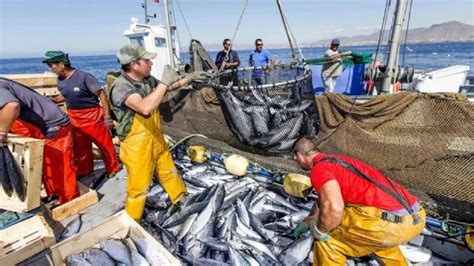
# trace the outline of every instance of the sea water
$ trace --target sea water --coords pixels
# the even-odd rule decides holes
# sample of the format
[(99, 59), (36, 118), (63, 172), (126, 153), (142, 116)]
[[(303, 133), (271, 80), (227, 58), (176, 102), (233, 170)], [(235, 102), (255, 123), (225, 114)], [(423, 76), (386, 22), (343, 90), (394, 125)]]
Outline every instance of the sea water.
[[(418, 69), (437, 69), (459, 64), (470, 66), (469, 75), (474, 75), (474, 42), (459, 42), (456, 43), (408, 44), (406, 50), (402, 44), (400, 51), (400, 65), (407, 66), (414, 66)], [(114, 55), (73, 56), (71, 53), (70, 58), (73, 66), (84, 71), (92, 73), (98, 80), (101, 84), (105, 84), (106, 74), (111, 71), (119, 71), (120, 67)], [(36, 58), (0, 59), (0, 74), (11, 74), (42, 73), (48, 71), (47, 65), (41, 63), (42, 57)], [(287, 63), (292, 61), (290, 50), (286, 48), (284, 49), (269, 49), (278, 63)], [(310, 59), (321, 58), (327, 48), (303, 47), (302, 52), (305, 59)], [(356, 53), (360, 53), (364, 52), (374, 54), (376, 53), (377, 46), (341, 46), (340, 51), (350, 50)], [(241, 61), (241, 66), (247, 66), (250, 50), (237, 50)], [(188, 53), (181, 53), (182, 62), (189, 62), (189, 57)], [(387, 47), (385, 46), (380, 49), (379, 54), (385, 55), (384, 62), (386, 59)], [(217, 51), (209, 51), (211, 58), (215, 58)]]

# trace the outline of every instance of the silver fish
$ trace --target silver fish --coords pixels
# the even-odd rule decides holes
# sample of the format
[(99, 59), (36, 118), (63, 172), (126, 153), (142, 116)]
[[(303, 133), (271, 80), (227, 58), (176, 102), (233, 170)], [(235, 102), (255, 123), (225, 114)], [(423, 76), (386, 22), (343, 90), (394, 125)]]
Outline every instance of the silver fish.
[(84, 258), (83, 256), (77, 255), (73, 254), (75, 255), (71, 255), (66, 258), (66, 265), (71, 266), (87, 266), (92, 265), (89, 261)]
[(283, 250), (279, 256), (280, 262), (284, 265), (296, 265), (304, 261), (308, 256), (311, 250), (312, 245), (313, 241), (313, 235), (309, 235), (305, 237), (298, 240), (294, 242), (284, 250)]
[(117, 262), (127, 264), (131, 264), (131, 260), (130, 253), (127, 247), (120, 241), (116, 239), (108, 239), (100, 242), (100, 246), (103, 251), (104, 251)]
[(66, 227), (62, 233), (59, 239), (59, 241), (61, 241), (70, 237), (76, 234), (80, 230), (82, 223), (82, 216), (80, 213), (75, 219), (68, 223)]
[(91, 249), (87, 249), (82, 252), (82, 256), (87, 260), (95, 265), (111, 266), (115, 266), (115, 262), (107, 253), (100, 249), (94, 248), (89, 248)]
[(130, 250), (130, 254), (132, 263), (132, 265), (145, 266), (151, 265), (146, 260), (139, 252), (135, 244), (132, 239), (128, 238), (127, 238), (123, 240), (125, 244), (128, 248)]

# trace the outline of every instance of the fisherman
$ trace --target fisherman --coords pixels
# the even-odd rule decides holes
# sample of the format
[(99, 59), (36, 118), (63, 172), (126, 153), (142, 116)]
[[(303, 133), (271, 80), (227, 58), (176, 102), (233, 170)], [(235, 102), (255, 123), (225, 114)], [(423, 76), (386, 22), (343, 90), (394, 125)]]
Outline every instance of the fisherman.
[(45, 53), (45, 58), (42, 62), (48, 65), (51, 71), (58, 75), (57, 84), (60, 95), (54, 98), (56, 102), (62, 102), (66, 101), (67, 108), (67, 112), (70, 118), (73, 129), (74, 155), (78, 176), (86, 176), (90, 174), (94, 171), (92, 142), (98, 147), (105, 164), (106, 172), (110, 178), (115, 175), (120, 169), (120, 164), (112, 140), (110, 131), (113, 126), (113, 122), (110, 115), (110, 110), (106, 94), (92, 74), (73, 68), (67, 54), (61, 51), (49, 51)]
[(327, 61), (323, 64), (321, 72), (321, 76), (326, 93), (333, 93), (336, 83), (336, 79), (342, 74), (342, 57), (351, 55), (352, 51), (340, 52), (338, 50), (340, 43), (340, 39), (333, 39), (329, 49), (325, 51), (324, 57)]
[(425, 226), (426, 219), (425, 212), (415, 196), (409, 193), (405, 188), (386, 177), (378, 170), (356, 159), (341, 155), (324, 154), (318, 150), (317, 146), (310, 137), (304, 137), (296, 142), (294, 149), (295, 159), (301, 167), (311, 171), (311, 184), (318, 195), (318, 199), (311, 212), (302, 225), (298, 226), (293, 232), (296, 236), (310, 229), (316, 240), (313, 247), (314, 251), (314, 261), (316, 265), (345, 265), (347, 256), (354, 257), (362, 257), (373, 253), (380, 258), (385, 265), (407, 265), (399, 246), (420, 234)]
[[(216, 57), (215, 63), (220, 70), (236, 69), (240, 64), (240, 60), (237, 52), (232, 49), (232, 42), (229, 38), (225, 38), (223, 42), (223, 50), (218, 53)], [(238, 84), (237, 74), (234, 72), (222, 77), (220, 81), (222, 85), (227, 85), (231, 81), (233, 82), (232, 86), (237, 86)]]
[(70, 201), (79, 195), (76, 180), (76, 169), (73, 156), (73, 148), (72, 129), (68, 116), (54, 103), (47, 98), (40, 95), (31, 89), (21, 84), (4, 78), (0, 78), (0, 146), (6, 145), (8, 131), (24, 137), (30, 137), (45, 140), (43, 159), (43, 182), (46, 192), (50, 199), (57, 196), (60, 204)]
[(128, 172), (126, 204), (125, 209), (130, 216), (137, 221), (141, 220), (144, 209), (147, 193), (153, 177), (153, 172), (158, 177), (158, 181), (167, 193), (172, 204), (176, 205), (186, 192), (186, 187), (175, 166), (162, 132), (158, 107), (167, 91), (184, 86), (192, 81), (196, 81), (205, 79), (203, 72), (196, 72), (180, 79), (179, 75), (169, 65), (165, 66), (161, 80), (157, 79), (150, 75), (152, 64), (151, 59), (156, 58), (156, 53), (149, 52), (139, 45), (131, 44), (123, 47), (117, 52), (117, 57), (122, 69), (121, 74), (114, 82), (108, 92), (112, 110), (118, 120), (117, 134), (121, 142), (120, 149), (120, 158)]
[(264, 77), (264, 69), (271, 68), (276, 62), (271, 53), (267, 50), (263, 49), (263, 40), (259, 38), (255, 40), (255, 50), (250, 53), (249, 60), (249, 65), (253, 67), (261, 67), (261, 68), (253, 70), (252, 75), (252, 79), (257, 85), (261, 85), (267, 82), (263, 79)]

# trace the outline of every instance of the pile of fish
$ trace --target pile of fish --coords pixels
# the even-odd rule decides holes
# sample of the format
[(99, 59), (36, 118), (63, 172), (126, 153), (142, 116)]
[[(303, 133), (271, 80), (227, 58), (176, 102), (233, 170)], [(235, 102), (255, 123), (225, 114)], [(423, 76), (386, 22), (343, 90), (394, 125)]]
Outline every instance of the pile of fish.
[(13, 155), (8, 147), (0, 147), (0, 182), (3, 190), (3, 194), (8, 197), (12, 197), (14, 192), (18, 198), (22, 201), (24, 201), (26, 196), (26, 185), (24, 177), (20, 169), (15, 160)]
[(309, 233), (296, 240), (290, 232), (308, 215), (314, 201), (292, 198), (285, 194), (280, 185), (269, 183), (268, 177), (252, 174), (240, 178), (228, 173), (221, 163), (210, 161), (204, 164), (194, 165), (187, 156), (174, 161), (187, 185), (188, 194), (179, 206), (170, 206), (166, 192), (157, 184), (151, 187), (147, 199), (142, 225), (171, 252), (185, 262), (193, 265), (197, 264), (220, 265), (230, 264), (239, 265), (296, 265), (303, 262), (309, 264), (312, 260), (311, 250), (313, 238)]
[(164, 265), (169, 264), (168, 259), (157, 251), (149, 248), (149, 247), (153, 246), (149, 239), (139, 239), (135, 240), (129, 237), (122, 240), (118, 239), (107, 239), (100, 242), (99, 247), (101, 248), (90, 248), (85, 250), (81, 253), (68, 256), (66, 259), (66, 264), (71, 266), (94, 265), (110, 266), (119, 265)]
[(221, 92), (220, 102), (223, 106), (224, 113), (230, 123), (229, 127), (236, 137), (242, 142), (267, 151), (280, 153), (289, 151), (296, 140), (303, 135), (308, 135), (315, 134), (314, 121), (315, 117), (311, 115), (315, 110), (314, 100), (304, 100), (294, 95), (283, 97), (279, 95), (271, 97), (267, 95), (270, 92), (261, 91), (249, 87), (250, 93), (240, 98), (236, 97), (232, 91)]

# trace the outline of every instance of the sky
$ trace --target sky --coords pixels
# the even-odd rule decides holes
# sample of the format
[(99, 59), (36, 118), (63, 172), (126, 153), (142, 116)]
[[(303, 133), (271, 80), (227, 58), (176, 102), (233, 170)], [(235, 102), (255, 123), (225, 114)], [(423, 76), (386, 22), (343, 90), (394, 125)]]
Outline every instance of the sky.
[[(0, 0), (0, 58), (42, 57), (46, 50), (62, 50), (74, 55), (112, 54), (128, 41), (122, 35), (124, 30), (130, 26), (130, 17), (137, 17), (140, 22), (144, 22), (143, 0)], [(380, 0), (280, 0), (297, 41), (302, 43), (343, 36), (351, 36), (369, 34), (379, 30), (382, 19), (386, 1)], [(223, 39), (233, 35), (246, 0), (172, 0), (182, 47), (187, 46), (191, 36), (205, 44), (222, 43)], [(252, 44), (256, 38), (262, 38), (266, 44), (287, 45), (287, 40), (275, 0), (248, 0), (248, 4), (234, 40), (234, 48), (238, 49), (240, 44)], [(453, 20), (474, 25), (474, 0), (413, 0), (410, 28), (428, 27), (434, 24)], [(149, 13), (156, 13), (159, 19), (152, 19), (151, 23), (162, 23), (161, 5), (148, 0)], [(186, 28), (182, 13), (189, 27), (189, 34)], [(391, 0), (393, 10), (396, 0)], [(183, 13), (179, 12), (178, 3)]]

